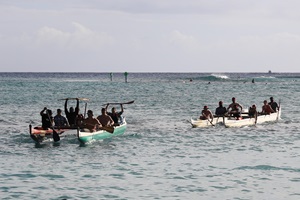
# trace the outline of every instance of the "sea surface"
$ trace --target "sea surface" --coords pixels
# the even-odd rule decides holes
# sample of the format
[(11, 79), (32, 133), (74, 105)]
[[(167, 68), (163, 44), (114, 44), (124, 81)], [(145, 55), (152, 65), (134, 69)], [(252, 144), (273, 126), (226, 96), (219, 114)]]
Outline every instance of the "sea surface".
[[(109, 73), (0, 73), (0, 199), (7, 199), (118, 199), (206, 199), (273, 199), (283, 199), (296, 200), (300, 199), (300, 116), (299, 112), (300, 92), (300, 74), (290, 73), (129, 73), (126, 84), (124, 73), (114, 73), (111, 81)], [(99, 115), (102, 105), (111, 102), (126, 102), (134, 100), (134, 104), (124, 105), (124, 115), (129, 125), (124, 135), (81, 146), (75, 135), (62, 139), (59, 143), (35, 144), (29, 136), (29, 124), (36, 126), (41, 125), (40, 112), (45, 106), (55, 112), (59, 108), (63, 109), (64, 101), (59, 99), (73, 97), (90, 98), (86, 108), (93, 110), (95, 115)], [(281, 119), (277, 122), (261, 124), (254, 126), (238, 128), (227, 128), (220, 126), (204, 128), (192, 128), (189, 122), (190, 118), (198, 118), (204, 105), (214, 111), (221, 99), (227, 107), (233, 97), (246, 108), (255, 103), (260, 110), (264, 99), (268, 100), (272, 95), (282, 108)], [(80, 112), (84, 113), (84, 103), (80, 102)], [(70, 101), (68, 106), (75, 106), (75, 101)]]

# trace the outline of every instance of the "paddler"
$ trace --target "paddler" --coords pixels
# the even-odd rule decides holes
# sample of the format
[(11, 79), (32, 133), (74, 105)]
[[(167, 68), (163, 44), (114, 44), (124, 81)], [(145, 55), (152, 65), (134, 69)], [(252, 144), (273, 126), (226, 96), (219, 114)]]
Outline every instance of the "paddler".
[(47, 129), (52, 127), (53, 126), (53, 122), (52, 111), (48, 109), (46, 108), (48, 107), (44, 107), (44, 108), (40, 113), (40, 114), (42, 118), (42, 127), (44, 130), (48, 130)]
[(75, 111), (73, 107), (69, 107), (71, 108), (68, 110), (67, 105), (67, 103), (69, 99), (67, 98), (65, 102), (65, 113), (68, 120), (70, 126), (74, 127), (76, 124), (76, 119), (79, 113), (79, 100), (80, 99), (76, 98), (77, 103), (76, 104)]
[(93, 112), (92, 110), (88, 110), (87, 113), (87, 118), (83, 120), (83, 127), (89, 129), (90, 132), (94, 132), (95, 131), (101, 127), (102, 127), (102, 126), (98, 119), (94, 118), (93, 116)]
[(212, 112), (207, 108), (209, 107), (205, 105), (201, 113), (201, 117), (200, 115), (199, 119), (204, 120), (209, 119), (213, 120), (213, 116)]

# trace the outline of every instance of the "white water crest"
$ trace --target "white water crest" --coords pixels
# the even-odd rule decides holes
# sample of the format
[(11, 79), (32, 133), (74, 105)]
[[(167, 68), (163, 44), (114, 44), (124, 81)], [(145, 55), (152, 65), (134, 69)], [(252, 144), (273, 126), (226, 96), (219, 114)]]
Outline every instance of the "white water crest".
[(217, 78), (224, 79), (230, 79), (227, 75), (219, 74), (211, 74), (211, 76), (213, 76)]

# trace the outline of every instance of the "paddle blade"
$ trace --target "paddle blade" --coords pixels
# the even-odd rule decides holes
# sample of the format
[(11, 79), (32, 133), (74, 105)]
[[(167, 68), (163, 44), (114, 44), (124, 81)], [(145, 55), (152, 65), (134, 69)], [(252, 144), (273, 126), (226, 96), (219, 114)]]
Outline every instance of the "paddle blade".
[(114, 133), (114, 127), (102, 127), (100, 128), (110, 133)]
[[(133, 101), (126, 102), (114, 103), (108, 103), (111, 105), (115, 105), (124, 104), (122, 105), (126, 104), (130, 104), (134, 103), (134, 99)], [(108, 104), (106, 104), (101, 105), (104, 106)]]

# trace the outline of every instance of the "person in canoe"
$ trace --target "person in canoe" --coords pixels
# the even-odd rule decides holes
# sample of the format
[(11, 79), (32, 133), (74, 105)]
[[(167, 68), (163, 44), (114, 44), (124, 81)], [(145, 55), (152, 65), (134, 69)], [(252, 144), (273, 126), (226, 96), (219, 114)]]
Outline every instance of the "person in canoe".
[(264, 100), (263, 104), (264, 103), (263, 107), (262, 105), (262, 110), (261, 114), (267, 115), (271, 115), (270, 114), (275, 112), (272, 108), (267, 102), (267, 100)]
[(257, 114), (256, 106), (254, 103), (250, 108), (249, 106), (248, 112), (248, 116), (251, 117), (255, 117), (256, 113)]
[(115, 107), (112, 107), (111, 112), (107, 112), (107, 109), (109, 105), (109, 103), (108, 103), (105, 109), (106, 109), (107, 114), (112, 118), (114, 122), (114, 126), (118, 126), (119, 124), (119, 120), (122, 116), (121, 115), (123, 114), (124, 110), (123, 108), (123, 104), (120, 104), (121, 108), (121, 111), (119, 112), (117, 112)]
[(114, 120), (107, 114), (106, 109), (107, 108), (102, 108), (101, 111), (101, 116), (100, 114), (97, 118), (102, 125), (103, 126), (109, 127), (114, 125)]
[(215, 115), (218, 116), (224, 116), (227, 112), (227, 111), (226, 107), (223, 106), (223, 102), (221, 101), (219, 101), (219, 107), (216, 108)]
[(83, 120), (83, 124), (82, 122), (83, 128), (85, 128), (89, 129), (90, 132), (93, 132), (97, 130), (101, 127), (102, 127), (102, 125), (99, 121), (98, 119), (93, 117), (93, 112), (92, 110), (88, 110), (87, 113), (87, 118)]
[(40, 114), (42, 118), (42, 127), (44, 130), (48, 130), (47, 129), (52, 127), (53, 126), (53, 122), (52, 111), (48, 109), (46, 108), (48, 107), (44, 107), (44, 108), (40, 113)]
[(234, 117), (236, 117), (238, 120), (241, 116), (241, 111), (243, 110), (242, 106), (238, 103), (236, 101), (235, 97), (232, 97), (232, 102), (229, 106), (228, 105), (227, 112)]
[(76, 98), (77, 103), (76, 104), (75, 111), (73, 107), (70, 107), (68, 111), (67, 105), (68, 101), (68, 97), (65, 101), (65, 113), (69, 123), (69, 125), (73, 127), (77, 125), (76, 120), (77, 117), (79, 113), (79, 100), (80, 99)]
[(210, 111), (206, 105), (205, 105), (201, 113), (201, 117), (200, 115), (199, 119), (204, 120), (211, 119), (212, 122), (213, 118), (213, 115), (211, 111)]
[(61, 109), (57, 109), (57, 114), (58, 115), (54, 116), (54, 123), (56, 127), (68, 127), (70, 126), (67, 119), (65, 119), (67, 118), (61, 115), (62, 111)]
[(280, 109), (279, 108), (278, 104), (274, 101), (273, 97), (270, 97), (270, 102), (268, 103), (275, 112), (276, 112)]

